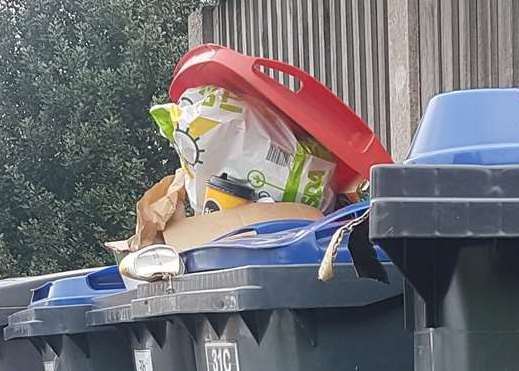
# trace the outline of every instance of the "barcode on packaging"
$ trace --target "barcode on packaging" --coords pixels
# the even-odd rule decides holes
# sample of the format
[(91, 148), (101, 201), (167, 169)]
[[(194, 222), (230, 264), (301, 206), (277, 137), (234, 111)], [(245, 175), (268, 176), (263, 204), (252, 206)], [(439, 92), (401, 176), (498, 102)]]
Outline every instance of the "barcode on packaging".
[(293, 155), (286, 151), (273, 144), (271, 144), (266, 157), (267, 160), (277, 165), (284, 167), (288, 167), (292, 164)]

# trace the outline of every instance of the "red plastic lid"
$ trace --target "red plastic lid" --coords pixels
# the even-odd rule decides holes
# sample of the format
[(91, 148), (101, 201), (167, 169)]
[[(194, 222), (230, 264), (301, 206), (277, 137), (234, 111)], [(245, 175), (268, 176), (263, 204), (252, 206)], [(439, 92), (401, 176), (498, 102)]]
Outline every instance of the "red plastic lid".
[[(338, 190), (352, 189), (363, 178), (368, 180), (371, 166), (382, 163), (393, 163), (392, 159), (365, 122), (326, 87), (304, 71), (282, 62), (268, 59), (246, 56), (230, 49), (217, 45), (207, 44), (195, 48), (184, 55), (175, 68), (173, 80), (170, 87), (169, 94), (172, 101), (176, 102), (186, 89), (207, 85), (215, 85), (229, 90), (236, 94), (258, 98), (281, 113), (312, 136), (336, 156), (338, 162), (336, 171), (335, 184)], [(299, 81), (300, 88), (296, 91), (292, 91), (262, 71), (261, 67), (272, 70), (276, 70), (292, 76)]]

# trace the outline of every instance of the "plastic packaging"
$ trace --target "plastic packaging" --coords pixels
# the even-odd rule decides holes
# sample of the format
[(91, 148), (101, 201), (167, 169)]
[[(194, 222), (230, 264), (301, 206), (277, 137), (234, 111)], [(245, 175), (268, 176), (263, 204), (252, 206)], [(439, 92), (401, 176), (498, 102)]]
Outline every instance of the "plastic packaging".
[(332, 156), (307, 135), (296, 136), (287, 122), (264, 105), (242, 101), (227, 90), (213, 87), (188, 89), (179, 99), (179, 104), (167, 104), (153, 107), (150, 112), (160, 129), (162, 135), (171, 140), (181, 159), (182, 165), (186, 172), (186, 188), (191, 204), (197, 213), (202, 213), (206, 182), (211, 176), (226, 173), (231, 177), (247, 181), (248, 185), (254, 188), (259, 197), (272, 197), (275, 201), (297, 202), (323, 209), (329, 205), (332, 198), (332, 192), (329, 187), (335, 167)]

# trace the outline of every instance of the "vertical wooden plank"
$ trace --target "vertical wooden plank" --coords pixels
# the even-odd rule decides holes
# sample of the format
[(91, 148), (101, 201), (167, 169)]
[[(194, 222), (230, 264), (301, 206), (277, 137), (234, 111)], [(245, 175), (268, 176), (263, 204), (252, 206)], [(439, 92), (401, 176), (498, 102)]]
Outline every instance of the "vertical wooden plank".
[(254, 51), (253, 38), (254, 31), (252, 27), (253, 21), (251, 15), (251, 11), (253, 4), (255, 0), (244, 0), (243, 3), (244, 4), (242, 9), (243, 19), (243, 27), (244, 33), (243, 37), (244, 49), (248, 55), (254, 55)]
[[(291, 55), (292, 55), (293, 63), (296, 67), (301, 68), (300, 51), (302, 44), (300, 39), (301, 35), (299, 32), (299, 21), (300, 17), (299, 8), (299, 0), (290, 0), (291, 5), (292, 19), (291, 23), (292, 27), (290, 31), (293, 35), (292, 44), (293, 42), (293, 49)], [(300, 87), (299, 81), (293, 78), (293, 85), (290, 87), (297, 91)]]
[(242, 16), (242, 6), (241, 2), (246, 0), (234, 0), (234, 5), (233, 9), (234, 15), (233, 37), (235, 41), (235, 49), (240, 52), (243, 52), (242, 33), (243, 35), (242, 28), (242, 22), (241, 24)]
[(249, 40), (248, 42), (248, 37), (250, 37), (250, 29), (248, 21), (249, 21), (248, 16), (248, 6), (250, 6), (250, 0), (241, 0), (241, 7), (240, 11), (241, 15), (240, 19), (241, 29), (241, 36), (240, 33), (237, 35), (241, 37), (241, 41), (243, 53), (249, 55), (251, 54), (250, 45)]
[(371, 28), (370, 32), (371, 36), (371, 56), (372, 64), (373, 86), (372, 100), (373, 102), (373, 125), (375, 134), (380, 138), (380, 134), (381, 130), (380, 126), (381, 122), (380, 115), (380, 79), (378, 46), (378, 39), (384, 36), (379, 34), (378, 21), (378, 14), (381, 10), (379, 7), (378, 0), (370, 0), (371, 5), (370, 18)]
[(236, 44), (235, 43), (235, 35), (234, 31), (236, 27), (235, 22), (234, 5), (234, 1), (236, 0), (226, 0), (225, 4), (226, 6), (226, 15), (227, 19), (226, 26), (226, 35), (228, 39), (228, 45), (229, 47), (234, 49)]
[(261, 41), (262, 30), (261, 11), (261, 7), (260, 0), (252, 0), (250, 3), (250, 22), (251, 32), (250, 36), (251, 48), (251, 55), (257, 56), (262, 54)]
[(250, 7), (249, 13), (250, 25), (249, 32), (250, 36), (251, 48), (250, 46), (251, 51), (251, 55), (256, 56), (260, 55), (260, 37), (259, 39), (260, 31), (260, 26), (261, 22), (258, 21), (259, 11), (259, 0), (251, 0), (249, 5)]
[[(272, 33), (271, 37), (272, 41), (272, 58), (276, 60), (280, 59), (279, 49), (280, 47), (279, 43), (280, 39), (280, 35), (281, 31), (279, 27), (279, 23), (280, 12), (278, 12), (279, 0), (270, 0), (271, 5), (270, 22), (272, 25)], [(279, 81), (280, 76), (278, 71), (273, 71), (273, 78)]]
[(311, 17), (309, 17), (309, 21), (312, 28), (311, 38), (312, 40), (312, 47), (309, 54), (313, 56), (313, 71), (312, 73), (315, 78), (320, 79), (320, 73), (321, 69), (320, 62), (320, 38), (319, 31), (320, 33), (319, 24), (319, 13), (318, 4), (321, 0), (311, 0), (311, 7), (309, 7), (309, 11), (311, 8)]
[(477, 22), (477, 12), (478, 0), (468, 0), (469, 16), (469, 26), (468, 30), (470, 43), (470, 87), (478, 87), (478, 38), (479, 32)]
[(377, 0), (377, 16), (376, 20), (377, 26), (377, 40), (378, 62), (378, 69), (379, 95), (378, 99), (379, 105), (379, 138), (388, 151), (391, 152), (390, 122), (390, 108), (389, 101), (390, 97), (389, 88), (389, 79), (388, 32), (387, 0)]
[(477, 87), (489, 87), (490, 85), (490, 41), (490, 1), (479, 1), (476, 5), (476, 21), (478, 33), (477, 48)]
[(513, 24), (514, 20), (513, 15), (513, 9), (512, 4), (516, 0), (500, 0), (498, 4), (498, 17), (499, 21), (498, 26), (498, 61), (499, 65), (498, 76), (498, 84), (502, 87), (511, 87), (513, 84), (513, 39), (512, 35), (513, 31)]
[(365, 55), (365, 69), (366, 83), (363, 90), (366, 92), (366, 113), (364, 118), (368, 125), (373, 130), (375, 130), (374, 106), (375, 102), (373, 98), (375, 94), (374, 80), (375, 80), (374, 74), (372, 28), (372, 0), (364, 0), (364, 11), (360, 16), (364, 18), (364, 25), (365, 41), (363, 47)]
[[(264, 14), (264, 19), (266, 23), (267, 27), (263, 30), (266, 31), (266, 35), (268, 42), (268, 46), (266, 54), (266, 58), (274, 58), (274, 50), (273, 31), (272, 12), (273, 12), (272, 7), (272, 0), (266, 0), (266, 14)], [(269, 71), (269, 76), (273, 77), (272, 71)]]
[(330, 24), (329, 22), (330, 36), (329, 54), (330, 60), (329, 65), (331, 66), (328, 70), (330, 74), (330, 78), (331, 82), (330, 87), (333, 92), (338, 96), (341, 97), (338, 90), (339, 83), (339, 79), (337, 71), (338, 61), (338, 57), (337, 52), (338, 48), (337, 41), (338, 36), (340, 37), (337, 32), (336, 15), (340, 14), (336, 8), (335, 0), (329, 0), (329, 16)]
[(307, 0), (307, 13), (308, 35), (308, 50), (309, 60), (308, 71), (312, 76), (316, 76), (315, 65), (315, 53), (314, 53), (316, 46), (314, 42), (314, 24), (313, 20), (314, 16), (313, 7), (313, 0)]
[(441, 91), (449, 91), (453, 90), (455, 86), (454, 77), (454, 68), (455, 64), (454, 59), (454, 37), (458, 31), (453, 29), (453, 0), (440, 0), (440, 14), (439, 18), (441, 33), (441, 37), (439, 38), (441, 45), (441, 58), (442, 80), (439, 87)]
[(220, 12), (219, 17), (221, 21), (220, 33), (221, 37), (221, 44), (225, 46), (228, 46), (228, 40), (227, 36), (228, 34), (227, 21), (228, 23), (227, 14), (227, 8), (226, 4), (221, 5), (221, 3), (218, 7)]
[(489, 3), (490, 7), (490, 15), (489, 19), (490, 33), (490, 41), (489, 39), (490, 47), (490, 87), (499, 87), (499, 71), (498, 48), (498, 23), (500, 22), (498, 18), (498, 1), (493, 1)]
[(323, 51), (324, 58), (321, 62), (324, 67), (324, 80), (329, 88), (332, 89), (331, 68), (332, 70), (331, 61), (331, 36), (332, 30), (330, 8), (330, 1), (334, 0), (322, 0), (322, 5), (323, 13), (322, 17), (323, 21), (322, 33), (323, 39), (322, 46), (321, 50)]
[(303, 40), (301, 44), (305, 46), (302, 51), (303, 55), (302, 59), (305, 72), (312, 74), (313, 70), (313, 62), (310, 50), (313, 48), (311, 33), (311, 23), (307, 20), (311, 18), (309, 13), (311, 10), (311, 4), (309, 4), (309, 0), (301, 0), (302, 4), (302, 10), (301, 14), (302, 22), (301, 20), (303, 33), (302, 32)]
[(347, 57), (346, 70), (345, 79), (347, 83), (347, 91), (348, 99), (347, 101), (350, 106), (356, 113), (360, 106), (357, 106), (356, 97), (356, 84), (355, 61), (354, 27), (353, 20), (356, 16), (353, 12), (353, 0), (351, 1), (345, 1), (345, 14), (346, 32), (343, 34), (346, 46), (346, 52), (345, 56)]
[(363, 23), (364, 19), (361, 15), (363, 12), (363, 0), (353, 0), (352, 5), (353, 49), (353, 58), (354, 62), (353, 67), (353, 76), (355, 83), (355, 107), (356, 111), (364, 120), (366, 116), (365, 105), (363, 101), (363, 97), (365, 93), (364, 87), (365, 85), (365, 66), (363, 58), (362, 46), (364, 42)]
[(336, 77), (331, 79), (335, 81), (335, 91), (338, 97), (344, 100), (344, 89), (343, 91), (344, 77), (342, 74), (343, 66), (343, 44), (341, 24), (344, 22), (344, 18), (341, 18), (341, 4), (340, 0), (332, 0), (333, 7), (333, 11), (331, 11), (333, 20), (333, 37), (332, 48), (335, 50), (332, 54), (332, 75)]
[(421, 92), (422, 107), (426, 107), (430, 99), (439, 92), (440, 88), (439, 77), (439, 53), (438, 46), (439, 30), (437, 29), (438, 15), (437, 0), (422, 0), (418, 2), (419, 6), (420, 40), (420, 70)]
[(397, 161), (404, 159), (411, 141), (413, 130), (419, 117), (420, 109), (420, 92), (418, 80), (419, 72), (419, 52), (421, 48), (419, 44), (419, 21), (418, 0), (387, 0), (388, 38), (389, 87), (391, 125), (391, 155)]
[(342, 57), (342, 62), (339, 67), (341, 76), (342, 94), (343, 101), (351, 105), (349, 93), (348, 88), (349, 79), (348, 60), (349, 60), (348, 49), (347, 20), (346, 3), (350, 3), (339, 0), (338, 4), (339, 8), (340, 20), (338, 23), (340, 24), (340, 54)]
[(366, 50), (364, 46), (366, 42), (366, 37), (365, 26), (366, 18), (364, 13), (365, 5), (366, 5), (365, 0), (358, 0), (358, 5), (357, 12), (358, 16), (359, 52), (359, 63), (358, 67), (360, 74), (359, 88), (360, 96), (360, 114), (364, 120), (367, 120), (368, 115), (367, 110), (367, 89), (366, 70), (367, 72), (366, 63)]
[(304, 49), (306, 49), (307, 45), (303, 29), (303, 23), (307, 23), (304, 21), (303, 2), (306, 3), (306, 0), (296, 0), (297, 16), (297, 26), (296, 30), (298, 42), (297, 53), (298, 51), (298, 67), (302, 68), (303, 70), (307, 70), (307, 66), (304, 61), (305, 57), (304, 56)]
[(215, 43), (221, 44), (220, 28), (219, 9), (217, 5), (213, 10), (213, 20), (214, 18), (213, 25), (213, 32), (215, 40)]
[[(287, 0), (287, 17), (288, 25), (287, 29), (288, 53), (288, 63), (295, 66), (299, 66), (298, 59), (298, 51), (299, 47), (297, 31), (297, 5), (295, 0)], [(295, 79), (291, 76), (289, 80), (289, 85), (290, 89), (295, 90)]]
[(519, 85), (519, 22), (517, 21), (519, 18), (519, 1), (513, 0), (512, 5), (512, 12), (513, 28), (512, 32), (513, 38), (512, 42), (513, 48), (513, 59), (512, 68), (513, 80), (512, 84), (515, 86)]
[[(278, 14), (280, 14), (278, 21), (278, 27), (280, 31), (278, 39), (279, 51), (279, 56), (282, 61), (287, 62), (288, 60), (288, 53), (291, 46), (288, 42), (288, 36), (287, 31), (289, 20), (287, 10), (288, 0), (278, 0)], [(282, 73), (280, 76), (281, 82), (287, 87), (289, 83), (289, 75)]]
[(460, 0), (459, 5), (459, 35), (460, 49), (459, 53), (460, 63), (459, 61), (460, 69), (460, 89), (465, 89), (471, 87), (471, 56), (470, 51), (471, 47), (470, 38), (470, 27), (469, 6), (469, 2), (474, 0)]
[(454, 90), (459, 90), (460, 86), (460, 44), (459, 37), (460, 39), (459, 30), (459, 0), (451, 0), (452, 6), (451, 6), (452, 42), (452, 65), (453, 73), (452, 71), (453, 86), (452, 86)]
[(267, 3), (268, 0), (258, 0), (259, 2), (259, 27), (260, 44), (259, 45), (259, 55), (262, 57), (267, 57), (269, 52), (269, 38), (268, 36)]
[(325, 56), (326, 52), (325, 47), (325, 22), (324, 0), (317, 0), (317, 15), (316, 20), (317, 30), (316, 37), (318, 41), (319, 48), (318, 48), (317, 52), (319, 63), (319, 70), (318, 79), (324, 84), (326, 84), (326, 65)]

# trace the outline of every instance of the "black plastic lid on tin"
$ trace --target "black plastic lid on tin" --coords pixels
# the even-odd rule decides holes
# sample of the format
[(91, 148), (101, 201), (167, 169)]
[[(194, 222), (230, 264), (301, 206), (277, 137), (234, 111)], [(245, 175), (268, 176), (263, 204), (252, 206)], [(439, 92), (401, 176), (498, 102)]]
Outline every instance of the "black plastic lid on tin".
[(231, 194), (235, 196), (253, 201), (257, 200), (255, 190), (249, 187), (245, 184), (240, 182), (239, 180), (230, 179), (225, 172), (220, 176), (211, 176), (207, 183), (210, 186), (224, 192)]

